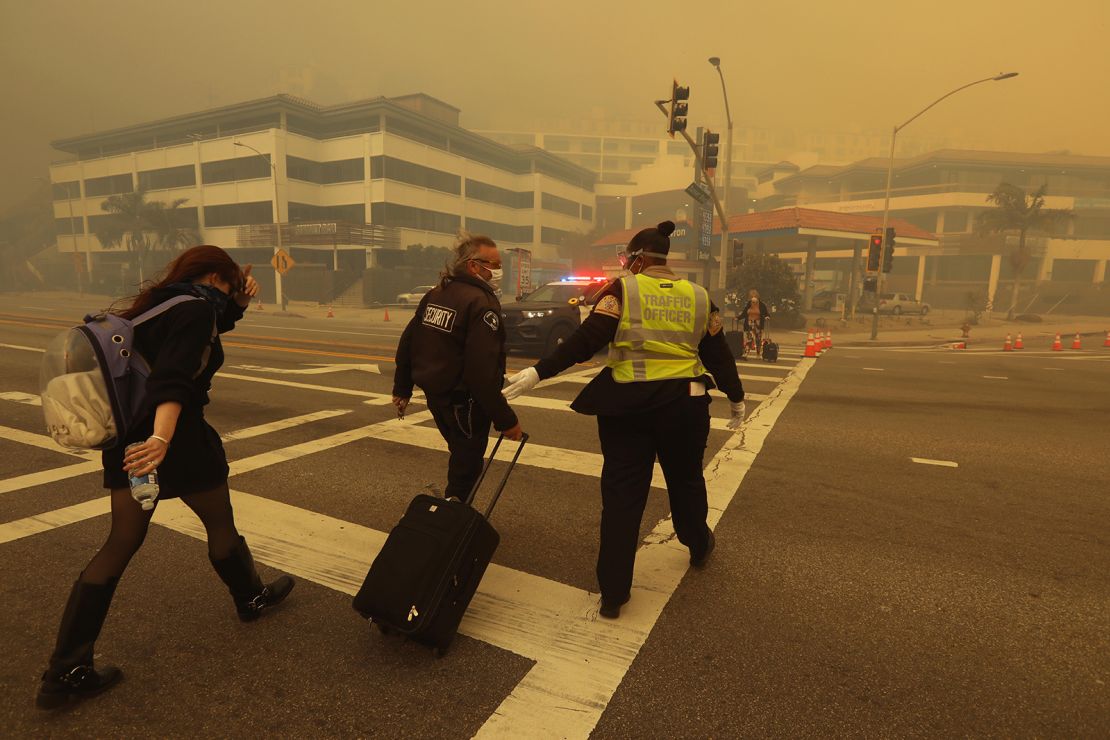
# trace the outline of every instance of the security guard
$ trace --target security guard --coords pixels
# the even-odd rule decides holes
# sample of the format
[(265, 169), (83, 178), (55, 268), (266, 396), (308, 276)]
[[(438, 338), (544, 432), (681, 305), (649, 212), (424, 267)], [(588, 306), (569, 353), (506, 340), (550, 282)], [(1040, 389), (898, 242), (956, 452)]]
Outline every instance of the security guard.
[(609, 344), (608, 365), (587, 385), (571, 406), (577, 412), (596, 416), (604, 460), (601, 481), (603, 507), (597, 573), (602, 596), (600, 615), (616, 619), (630, 595), (640, 527), (657, 457), (665, 475), (675, 531), (680, 542), (690, 549), (692, 566), (703, 567), (716, 541), (706, 522), (708, 507), (702, 463), (710, 426), (708, 389), (719, 386), (731, 401), (730, 429), (738, 429), (744, 418), (744, 393), (733, 357), (724, 339), (721, 317), (704, 288), (680, 278), (665, 265), (675, 224), (668, 221), (636, 233), (621, 258), (629, 275), (613, 282), (601, 294), (591, 314), (568, 340), (534, 366), (512, 376), (503, 393), (510, 400), (533, 388), (537, 383), (589, 358)]
[(425, 295), (402, 335), (397, 350), (392, 402), (402, 419), (415, 385), (424, 390), (430, 411), (449, 449), (448, 484), (443, 495), (465, 500), (481, 472), (491, 424), (511, 440), (519, 440), (523, 433), (516, 416), (501, 393), (506, 364), (505, 333), (501, 320), (501, 306), (497, 296), (502, 273), (501, 259), (494, 241), (487, 236), (462, 234), (455, 246), (452, 264), (442, 273), (440, 283)]

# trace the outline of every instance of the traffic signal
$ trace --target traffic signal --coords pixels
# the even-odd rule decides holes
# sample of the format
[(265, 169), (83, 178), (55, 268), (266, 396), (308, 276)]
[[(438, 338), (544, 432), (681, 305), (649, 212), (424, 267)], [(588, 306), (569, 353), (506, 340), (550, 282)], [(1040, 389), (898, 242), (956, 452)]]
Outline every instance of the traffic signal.
[(883, 260), (883, 273), (889, 273), (892, 269), (895, 243), (895, 230), (893, 226), (886, 229), (886, 236)]
[(867, 260), (867, 271), (875, 272), (879, 270), (880, 258), (883, 239), (881, 234), (873, 234), (870, 238), (869, 250)]
[(690, 91), (689, 87), (682, 87), (678, 85), (677, 80), (674, 80), (672, 88), (672, 95), (670, 101), (670, 108), (668, 116), (668, 133), (673, 138), (676, 132), (680, 132), (685, 130), (687, 125), (686, 117), (688, 113), (688, 105), (685, 101), (689, 99)]
[(874, 276), (864, 277), (863, 286), (863, 291), (873, 293), (877, 291), (877, 278)]
[(737, 239), (733, 239), (731, 243), (732, 245), (732, 265), (740, 265), (743, 263), (744, 255), (744, 243)]
[(703, 169), (711, 175), (717, 166), (718, 158), (720, 134), (706, 130), (703, 137), (702, 162)]

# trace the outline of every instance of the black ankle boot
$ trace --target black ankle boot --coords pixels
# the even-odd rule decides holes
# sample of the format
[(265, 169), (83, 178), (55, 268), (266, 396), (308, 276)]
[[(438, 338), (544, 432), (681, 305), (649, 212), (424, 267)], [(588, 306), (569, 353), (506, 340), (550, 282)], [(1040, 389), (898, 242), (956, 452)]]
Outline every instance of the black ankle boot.
[(78, 580), (73, 586), (62, 617), (56, 644), (48, 669), (43, 676), (36, 703), (40, 709), (55, 709), (78, 700), (101, 693), (116, 683), (123, 676), (118, 668), (110, 666), (97, 670), (93, 668), (93, 648), (107, 614), (118, 579), (113, 578), (106, 584), (90, 584)]
[(227, 586), (231, 594), (241, 621), (248, 622), (257, 619), (265, 609), (275, 606), (283, 601), (295, 585), (295, 581), (291, 577), (284, 575), (268, 585), (263, 584), (257, 571), (250, 550), (242, 536), (232, 553), (225, 558), (217, 560), (210, 557), (211, 562), (218, 575)]

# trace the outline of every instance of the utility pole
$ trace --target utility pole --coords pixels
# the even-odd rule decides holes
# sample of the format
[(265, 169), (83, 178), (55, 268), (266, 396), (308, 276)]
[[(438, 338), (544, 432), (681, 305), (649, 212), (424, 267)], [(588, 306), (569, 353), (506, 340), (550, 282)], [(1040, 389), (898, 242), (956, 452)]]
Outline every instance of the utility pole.
[[(720, 77), (727, 121), (727, 132), (724, 175), (724, 192), (721, 205), (721, 209), (726, 216), (728, 212), (728, 200), (731, 188), (731, 173), (733, 154), (733, 121), (729, 106), (726, 88), (719, 57), (712, 57), (708, 60), (717, 71)], [(728, 222), (726, 217), (722, 216), (720, 255), (720, 271), (718, 283), (718, 288), (723, 291), (726, 287), (729, 257), (729, 245), (730, 239)]]

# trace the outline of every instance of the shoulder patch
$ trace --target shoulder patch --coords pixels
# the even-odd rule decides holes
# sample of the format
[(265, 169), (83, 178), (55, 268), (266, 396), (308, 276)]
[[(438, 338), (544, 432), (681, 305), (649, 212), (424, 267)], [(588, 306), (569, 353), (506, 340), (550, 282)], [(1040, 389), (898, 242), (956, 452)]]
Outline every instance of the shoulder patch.
[(482, 316), (482, 320), (489, 326), (492, 331), (497, 331), (500, 326), (500, 318), (496, 311), (489, 310)]
[(620, 319), (621, 313), (621, 303), (616, 296), (610, 294), (602, 297), (595, 308), (595, 312), (604, 315)]
[(452, 333), (456, 317), (456, 313), (455, 309), (450, 308), (428, 303), (425, 306), (422, 318), (422, 325), (447, 333)]

